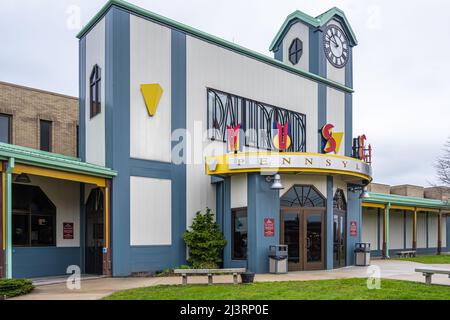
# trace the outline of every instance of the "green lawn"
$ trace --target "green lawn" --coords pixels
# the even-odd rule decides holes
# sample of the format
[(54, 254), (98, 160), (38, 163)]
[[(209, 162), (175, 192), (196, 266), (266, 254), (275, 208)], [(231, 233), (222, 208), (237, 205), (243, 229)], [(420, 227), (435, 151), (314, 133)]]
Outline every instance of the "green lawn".
[(410, 261), (419, 263), (428, 264), (450, 264), (450, 255), (432, 255), (430, 256), (419, 256), (411, 258), (399, 258), (394, 260), (397, 260)]
[(419, 283), (391, 280), (382, 280), (381, 290), (367, 290), (366, 279), (340, 279), (335, 280), (292, 282), (256, 283), (248, 285), (217, 285), (159, 286), (128, 290), (115, 293), (105, 299), (112, 300), (450, 300), (450, 286), (443, 286), (435, 285), (429, 286)]

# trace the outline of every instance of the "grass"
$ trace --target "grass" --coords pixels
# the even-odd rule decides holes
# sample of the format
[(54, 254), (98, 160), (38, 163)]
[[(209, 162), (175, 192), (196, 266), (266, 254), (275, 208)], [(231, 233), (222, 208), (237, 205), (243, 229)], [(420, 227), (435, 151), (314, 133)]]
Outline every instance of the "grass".
[(392, 280), (382, 280), (380, 290), (368, 290), (367, 285), (367, 279), (341, 279), (335, 280), (292, 282), (255, 283), (248, 285), (217, 285), (159, 286), (135, 289), (117, 292), (104, 299), (109, 300), (450, 300), (450, 286), (444, 286), (434, 285), (430, 286), (420, 283)]
[(428, 256), (420, 256), (408, 258), (398, 258), (394, 260), (396, 260), (409, 261), (426, 264), (450, 264), (450, 255), (432, 255)]

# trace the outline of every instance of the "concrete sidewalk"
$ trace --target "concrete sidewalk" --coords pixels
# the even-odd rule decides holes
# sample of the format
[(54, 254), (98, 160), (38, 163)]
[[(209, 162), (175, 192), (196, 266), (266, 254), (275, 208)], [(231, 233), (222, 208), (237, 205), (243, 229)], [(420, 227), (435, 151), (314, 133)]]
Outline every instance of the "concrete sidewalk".
[[(91, 300), (100, 299), (109, 295), (117, 291), (136, 288), (160, 285), (177, 285), (181, 284), (181, 277), (164, 277), (159, 278), (104, 278), (88, 280), (82, 280), (80, 290), (68, 290), (65, 283), (38, 286), (31, 294), (13, 299), (15, 300)], [(365, 278), (369, 276), (367, 267), (348, 267), (343, 269), (328, 271), (317, 271), (295, 272), (284, 275), (278, 275), (266, 274), (256, 275), (255, 281), (262, 282), (297, 281), (324, 280), (351, 278)], [(380, 268), (382, 278), (419, 282), (424, 282), (424, 278), (421, 274), (414, 271), (416, 267), (422, 267), (426, 265), (407, 261), (381, 260), (373, 260), (372, 265)], [(444, 275), (436, 275), (432, 278), (434, 284), (450, 285), (450, 279)], [(213, 278), (215, 283), (232, 283), (232, 276), (217, 276)], [(189, 283), (202, 284), (207, 284), (207, 277), (188, 277)], [(446, 268), (450, 269), (450, 265), (435, 265), (435, 267)]]

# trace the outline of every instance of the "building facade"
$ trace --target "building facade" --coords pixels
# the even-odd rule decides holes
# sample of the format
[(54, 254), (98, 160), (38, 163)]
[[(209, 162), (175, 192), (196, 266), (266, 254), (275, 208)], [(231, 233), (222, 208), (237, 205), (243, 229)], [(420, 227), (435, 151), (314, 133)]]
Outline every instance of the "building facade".
[(57, 153), (69, 156), (77, 156), (78, 101), (78, 98), (40, 90), (3, 82), (0, 82), (0, 142), (22, 146), (45, 151)]
[[(110, 168), (119, 172), (112, 191), (112, 237), (113, 275), (120, 276), (177, 266), (186, 262), (186, 250), (182, 236), (197, 212), (212, 208), (228, 242), (223, 258), (224, 267), (245, 266), (255, 272), (268, 272), (267, 253), (269, 246), (285, 243), (290, 246), (290, 270), (327, 269), (353, 264), (352, 248), (360, 239), (361, 206), (359, 198), (361, 187), (371, 180), (371, 166), (355, 154), (352, 124), (352, 59), (356, 38), (343, 12), (335, 8), (315, 18), (298, 11), (288, 17), (271, 45), (275, 58), (262, 55), (121, 1), (110, 1), (80, 34), (80, 155), (83, 161)], [(280, 173), (285, 190), (270, 189), (275, 173)], [(96, 92), (101, 92), (102, 111), (97, 113)], [(359, 229), (352, 233), (346, 232), (350, 225)]]

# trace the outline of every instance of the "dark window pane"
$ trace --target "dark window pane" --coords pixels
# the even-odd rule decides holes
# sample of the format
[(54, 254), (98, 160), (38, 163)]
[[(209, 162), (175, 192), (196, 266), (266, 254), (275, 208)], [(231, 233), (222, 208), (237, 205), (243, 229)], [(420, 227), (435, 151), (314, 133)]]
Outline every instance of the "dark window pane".
[(55, 224), (54, 223), (54, 217), (50, 216), (40, 215), (31, 215), (31, 246), (51, 246), (55, 244), (54, 233)]
[(322, 259), (322, 218), (321, 214), (308, 214), (307, 217), (307, 236), (306, 234), (307, 240), (307, 262), (320, 262)]
[(13, 246), (27, 246), (29, 243), (29, 218), (28, 214), (13, 214), (12, 225), (12, 238)]
[(289, 253), (288, 258), (289, 262), (296, 263), (300, 263), (300, 250), (299, 252), (300, 246), (300, 224), (299, 215), (296, 213), (289, 213), (284, 216), (284, 244), (288, 245)]
[(5, 115), (0, 115), (0, 142), (11, 144), (11, 116)]
[(97, 65), (95, 65), (92, 71), (90, 78), (90, 118), (94, 118), (97, 114), (101, 113), (101, 68)]
[(241, 210), (232, 210), (232, 230), (233, 238), (232, 247), (233, 245), (232, 252), (232, 260), (245, 260), (247, 256), (247, 234), (248, 230), (247, 221), (247, 212), (245, 208)]
[(295, 39), (294, 39), (289, 48), (289, 59), (291, 63), (295, 65), (298, 64), (299, 61), (303, 52), (303, 45), (302, 41), (297, 38)]
[(52, 129), (52, 122), (48, 121), (41, 120), (40, 123), (40, 149), (43, 151), (51, 152), (52, 147), (51, 143)]

